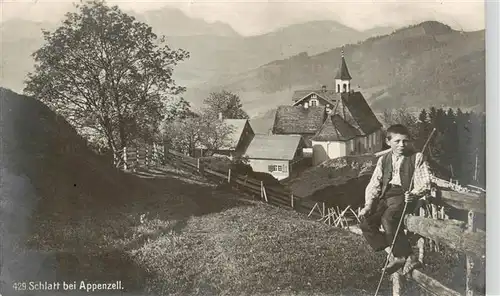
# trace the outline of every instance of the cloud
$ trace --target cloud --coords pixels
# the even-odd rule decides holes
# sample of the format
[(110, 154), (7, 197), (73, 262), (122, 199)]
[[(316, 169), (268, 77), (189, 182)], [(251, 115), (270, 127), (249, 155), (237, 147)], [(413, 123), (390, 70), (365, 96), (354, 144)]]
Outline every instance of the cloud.
[[(125, 10), (132, 10), (139, 12), (158, 9), (165, 6), (178, 8), (190, 17), (201, 18), (209, 22), (220, 21), (230, 24), (234, 29), (244, 35), (251, 35), (268, 32), (293, 23), (315, 20), (335, 20), (350, 27), (360, 30), (369, 29), (378, 26), (388, 26), (399, 27), (427, 20), (437, 20), (445, 23), (456, 29), (462, 29), (467, 31), (484, 29), (485, 23), (484, 1), (463, 1), (457, 0), (435, 1), (405, 0), (404, 2), (391, 0), (360, 0), (348, 2), (344, 0), (283, 1), (265, 0), (221, 0), (217, 1), (211, 0), (107, 0), (111, 4), (116, 4)], [(4, 19), (19, 17), (47, 21), (62, 17), (71, 7), (71, 1), (65, 0), (40, 0), (36, 1), (19, 0), (15, 1), (3, 1), (2, 14)]]

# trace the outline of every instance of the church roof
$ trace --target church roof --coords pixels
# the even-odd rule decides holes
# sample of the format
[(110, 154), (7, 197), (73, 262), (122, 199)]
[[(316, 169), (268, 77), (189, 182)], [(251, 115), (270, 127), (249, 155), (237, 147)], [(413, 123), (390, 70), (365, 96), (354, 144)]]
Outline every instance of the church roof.
[(335, 78), (336, 79), (347, 80), (351, 80), (352, 78), (348, 70), (344, 56), (342, 54), (341, 62), (341, 66)]
[(316, 141), (347, 141), (352, 139), (361, 134), (359, 131), (347, 122), (340, 116), (340, 115), (336, 114), (329, 117), (311, 140)]
[(342, 94), (342, 100), (344, 104), (348, 109), (352, 116), (354, 120), (359, 126), (360, 131), (365, 135), (371, 134), (373, 132), (382, 127), (382, 125), (375, 115), (363, 96), (360, 92), (353, 92), (349, 93)]

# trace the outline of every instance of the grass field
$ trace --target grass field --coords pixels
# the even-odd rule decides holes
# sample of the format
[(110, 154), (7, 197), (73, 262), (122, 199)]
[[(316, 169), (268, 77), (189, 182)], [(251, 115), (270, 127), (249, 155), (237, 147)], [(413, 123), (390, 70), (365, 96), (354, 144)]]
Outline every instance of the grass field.
[[(40, 249), (57, 251), (58, 275), (64, 274), (60, 280), (122, 280), (128, 292), (149, 295), (373, 295), (380, 275), (379, 271), (385, 258), (384, 254), (373, 253), (361, 236), (313, 221), (302, 215), (288, 210), (264, 204), (235, 192), (219, 189), (213, 184), (207, 183), (198, 177), (176, 169), (164, 167), (160, 170), (142, 174), (141, 184), (145, 187), (144, 196), (130, 197), (123, 205), (95, 211), (78, 223), (63, 225), (41, 225), (37, 232), (44, 235), (36, 237)], [(456, 271), (461, 269), (459, 258), (451, 253), (444, 256), (436, 256), (431, 265), (426, 268), (452, 285), (461, 284)], [(409, 285), (409, 295), (425, 295), (412, 285)], [(386, 278), (381, 295), (386, 295), (390, 290), (390, 281)]]

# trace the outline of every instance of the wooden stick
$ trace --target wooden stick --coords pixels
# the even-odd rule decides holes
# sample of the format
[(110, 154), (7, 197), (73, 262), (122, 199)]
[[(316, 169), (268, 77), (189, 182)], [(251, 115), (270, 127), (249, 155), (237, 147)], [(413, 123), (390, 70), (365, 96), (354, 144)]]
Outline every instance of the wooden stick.
[(315, 208), (318, 207), (318, 203), (315, 203), (315, 204), (311, 210), (308, 215), (308, 217), (312, 214)]
[(359, 217), (354, 210), (350, 209), (350, 210), (353, 214), (357, 220), (359, 224), (360, 223), (362, 222), (360, 220)]
[(294, 207), (294, 198), (292, 193), (291, 195), (291, 204), (292, 210)]
[(322, 216), (325, 216), (325, 203), (323, 202)]

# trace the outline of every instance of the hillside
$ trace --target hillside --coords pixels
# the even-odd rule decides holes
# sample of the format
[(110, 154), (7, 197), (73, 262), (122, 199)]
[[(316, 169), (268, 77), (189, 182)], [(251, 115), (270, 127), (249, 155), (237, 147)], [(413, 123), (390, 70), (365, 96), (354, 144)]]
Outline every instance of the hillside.
[[(373, 253), (359, 236), (305, 219), (299, 214), (243, 198), (234, 192), (216, 190), (215, 186), (193, 175), (175, 168), (175, 164), (131, 175), (116, 170), (89, 150), (84, 142), (66, 122), (37, 101), (2, 88), (0, 97), (1, 113), (0, 130), (2, 134), (0, 216), (2, 222), (1, 237), (2, 260), (0, 286), (2, 293), (11, 293), (11, 282), (22, 277), (44, 281), (123, 281), (124, 291), (107, 291), (93, 295), (164, 295), (168, 293), (187, 295), (277, 294), (290, 295), (344, 293), (368, 296), (375, 285), (383, 256)], [(58, 291), (51, 291), (49, 295), (64, 295)], [(76, 290), (74, 295), (86, 294)], [(369, 276), (361, 279), (361, 273)]]
[[(409, 107), (422, 108), (431, 106), (458, 107), (483, 111), (485, 96), (485, 41), (484, 30), (473, 32), (458, 32), (439, 22), (425, 22), (420, 24), (398, 30), (389, 35), (371, 38), (345, 47), (345, 58), (352, 77), (352, 87), (361, 91), (375, 111), (379, 112), (386, 108), (395, 108), (405, 105)], [(322, 85), (332, 86), (340, 61), (340, 47), (317, 55), (300, 54), (290, 58), (277, 60), (250, 71), (236, 75), (217, 88), (225, 88), (238, 93), (242, 99), (247, 112), (254, 115), (283, 104), (290, 104), (293, 91), (306, 88), (318, 88)]]
[[(0, 130), (2, 134), (0, 216), (3, 226), (1, 230), (1, 250), (3, 257), (1, 268), (0, 288), (6, 296), (12, 280), (23, 278), (31, 278), (43, 281), (113, 281), (122, 280), (126, 290), (93, 294), (98, 295), (155, 295), (169, 293), (188, 295), (233, 295), (237, 293), (254, 294), (275, 292), (290, 295), (343, 293), (369, 296), (375, 284), (383, 256), (372, 253), (361, 237), (308, 220), (296, 213), (251, 201), (233, 192), (216, 190), (213, 184), (175, 168), (175, 164), (134, 175), (119, 172), (86, 148), (85, 143), (66, 122), (37, 101), (2, 88), (0, 97), (1, 113)], [(359, 273), (368, 274), (368, 278), (359, 279)]]
[[(200, 177), (176, 168), (176, 163), (132, 174), (126, 174), (116, 170), (105, 160), (94, 154), (86, 147), (85, 143), (66, 122), (37, 101), (2, 88), (0, 94), (0, 129), (2, 141), (0, 190), (1, 250), (2, 254), (0, 288), (4, 295), (13, 295), (11, 281), (21, 279), (35, 279), (41, 281), (76, 281), (107, 282), (122, 281), (124, 290), (91, 293), (96, 296), (115, 295), (135, 296), (140, 295), (270, 295), (372, 295), (377, 283), (385, 255), (373, 253), (361, 236), (310, 220), (295, 212), (254, 201), (238, 192), (220, 189)], [(452, 254), (433, 258), (429, 267), (443, 279), (445, 284), (463, 290), (463, 281), (459, 278), (465, 264)], [(381, 294), (389, 292), (389, 281), (384, 281)], [(426, 295), (410, 286), (409, 295)], [(62, 291), (49, 291), (46, 295), (69, 295)], [(70, 295), (89, 295), (81, 290)]]

